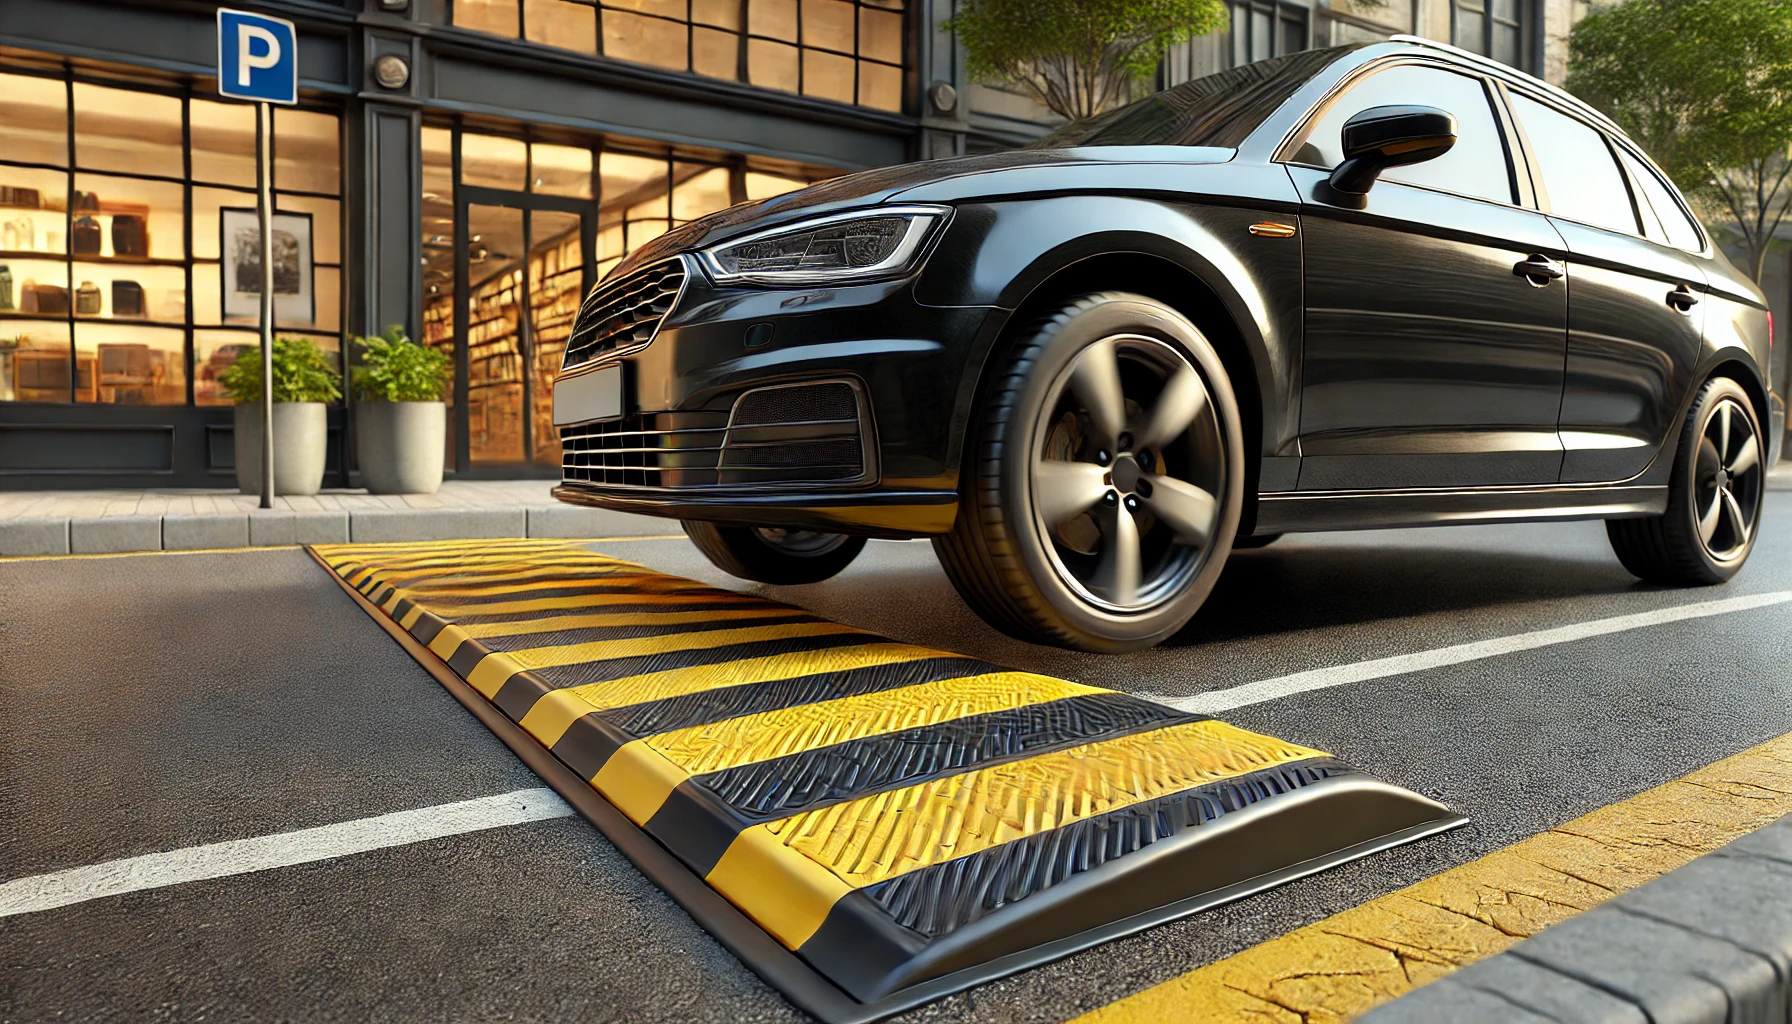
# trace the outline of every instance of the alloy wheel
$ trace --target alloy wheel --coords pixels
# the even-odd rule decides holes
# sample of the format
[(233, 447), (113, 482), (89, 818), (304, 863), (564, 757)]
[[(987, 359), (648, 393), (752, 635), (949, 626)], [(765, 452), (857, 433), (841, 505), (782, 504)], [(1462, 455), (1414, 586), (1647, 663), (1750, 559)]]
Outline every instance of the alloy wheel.
[(1032, 510), (1059, 578), (1084, 600), (1105, 611), (1124, 614), (1144, 612), (1175, 598), (1198, 573), (1222, 539), (1217, 535), (1227, 471), (1224, 440), (1207, 382), (1185, 354), (1161, 340), (1124, 333), (1104, 338), (1082, 349), (1053, 383), (1035, 432), (1031, 470)]
[(1694, 497), (1699, 536), (1709, 556), (1718, 561), (1731, 561), (1748, 548), (1759, 516), (1764, 480), (1761, 445), (1751, 417), (1734, 399), (1726, 397), (1719, 402), (1704, 426), (1695, 460)]

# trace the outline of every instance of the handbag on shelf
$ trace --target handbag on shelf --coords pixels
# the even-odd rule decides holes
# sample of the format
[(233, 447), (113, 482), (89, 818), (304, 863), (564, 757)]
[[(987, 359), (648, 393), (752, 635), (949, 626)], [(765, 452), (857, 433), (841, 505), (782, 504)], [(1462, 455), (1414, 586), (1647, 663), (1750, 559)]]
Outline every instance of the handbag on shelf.
[(102, 233), (98, 220), (90, 214), (84, 213), (74, 219), (71, 229), (70, 238), (72, 254), (78, 256), (96, 256), (101, 253), (103, 244)]
[(79, 315), (91, 315), (96, 316), (102, 314), (102, 293), (96, 284), (91, 281), (83, 281), (75, 293), (75, 312)]
[(146, 257), (148, 248), (147, 230), (145, 216), (132, 214), (113, 215), (111, 229), (114, 256)]
[(112, 316), (117, 317), (143, 317), (145, 313), (144, 290), (138, 282), (127, 280), (116, 280), (111, 284), (112, 298)]
[(29, 281), (24, 284), (22, 312), (45, 314), (67, 314), (69, 310), (69, 297), (66, 287), (36, 283)]

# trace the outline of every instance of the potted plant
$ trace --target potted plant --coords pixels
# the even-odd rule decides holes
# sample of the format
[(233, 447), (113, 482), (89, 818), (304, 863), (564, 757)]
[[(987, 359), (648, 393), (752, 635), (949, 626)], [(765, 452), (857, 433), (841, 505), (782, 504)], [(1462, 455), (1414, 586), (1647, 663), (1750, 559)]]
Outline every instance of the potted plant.
[[(276, 338), (273, 348), (273, 392), (274, 490), (277, 495), (315, 495), (321, 488), (327, 448), (326, 403), (340, 399), (340, 378), (332, 357), (307, 339)], [(261, 493), (262, 362), (259, 345), (242, 350), (235, 361), (218, 375), (221, 390), (235, 405), (235, 458), (238, 487), (245, 493)]]
[(400, 325), (391, 325), (382, 335), (352, 339), (361, 352), (361, 364), (354, 369), (353, 387), (357, 399), (355, 427), (359, 466), (366, 486), (373, 493), (433, 493), (439, 489), (443, 477), (446, 430), (446, 405), (442, 398), (452, 367), (448, 355), (408, 338)]

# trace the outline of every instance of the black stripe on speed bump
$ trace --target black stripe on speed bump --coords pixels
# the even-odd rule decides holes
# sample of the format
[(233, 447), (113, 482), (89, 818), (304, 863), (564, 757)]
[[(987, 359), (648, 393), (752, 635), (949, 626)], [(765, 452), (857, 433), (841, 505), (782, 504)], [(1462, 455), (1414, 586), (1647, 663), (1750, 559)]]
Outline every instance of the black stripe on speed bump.
[(645, 827), (703, 876), (708, 874), (743, 828), (817, 808), (1069, 747), (1204, 718), (1121, 693), (1106, 692), (1082, 695), (937, 723), (900, 732), (877, 735), (703, 775), (681, 783)]
[[(619, 747), (632, 740), (691, 726), (709, 724), (752, 713), (967, 674), (976, 674), (988, 667), (971, 659), (939, 658), (892, 665), (872, 666), (767, 683), (751, 683), (715, 688), (684, 696), (593, 712), (575, 721), (551, 750), (555, 755), (586, 778), (593, 778)], [(910, 672), (881, 679), (871, 674), (872, 670), (914, 666)]]
[[(842, 633), (725, 645), (550, 667), (519, 673), (506, 680), (492, 701), (514, 720), (520, 721), (541, 697), (552, 690), (607, 681), (672, 669), (689, 668), (781, 654), (801, 653), (870, 642), (863, 634)], [(601, 679), (583, 679), (595, 671), (605, 673)], [(569, 669), (582, 681), (566, 681)], [(471, 645), (464, 641), (460, 648), (464, 650)]]
[(830, 622), (798, 609), (780, 608), (766, 610), (749, 618), (705, 619), (697, 621), (677, 623), (652, 623), (610, 626), (589, 626), (537, 633), (518, 633), (480, 638), (480, 643), (492, 650), (506, 652), (542, 647), (570, 645), (599, 641), (635, 639), (741, 628), (750, 628), (799, 623)]

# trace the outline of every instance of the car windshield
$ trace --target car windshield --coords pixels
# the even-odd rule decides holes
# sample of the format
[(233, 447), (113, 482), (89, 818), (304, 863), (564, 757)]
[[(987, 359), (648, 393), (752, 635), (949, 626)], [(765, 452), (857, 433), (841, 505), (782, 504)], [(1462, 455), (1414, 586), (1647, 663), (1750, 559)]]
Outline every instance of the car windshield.
[(1300, 52), (1248, 64), (1180, 84), (1118, 109), (1067, 124), (1025, 148), (1056, 149), (1088, 146), (1162, 145), (1236, 147), (1302, 85), (1343, 54), (1364, 44)]

